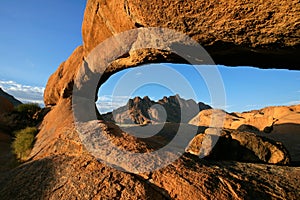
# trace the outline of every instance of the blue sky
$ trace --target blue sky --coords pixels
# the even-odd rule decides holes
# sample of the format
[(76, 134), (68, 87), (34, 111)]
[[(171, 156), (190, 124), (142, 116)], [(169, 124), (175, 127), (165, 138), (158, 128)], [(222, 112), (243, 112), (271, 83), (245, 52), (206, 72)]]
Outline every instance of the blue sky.
[(1, 61), (0, 68), (0, 80), (13, 81), (21, 84), (32, 85), (40, 87), (44, 87), (50, 74), (54, 72), (62, 61), (68, 57), (76, 47), (82, 44), (81, 33), (81, 27), (86, 0), (5, 0), (1, 1), (0, 12), (0, 24), (1, 28), (0, 35), (0, 57)]
[[(24, 102), (32, 101), (42, 103), (43, 91), (49, 77), (58, 67), (60, 63), (67, 59), (75, 48), (82, 44), (81, 27), (86, 0), (53, 0), (49, 1), (43, 0), (7, 0), (1, 2), (0, 11), (0, 24), (1, 28), (0, 35), (0, 87)], [(195, 73), (195, 69), (181, 65), (172, 65), (168, 64), (166, 69), (172, 69), (176, 71), (178, 78), (174, 78), (173, 73), (158, 73), (149, 67), (144, 67), (122, 71), (111, 78), (101, 89), (100, 103), (102, 111), (107, 111), (125, 104), (129, 98), (137, 95), (142, 96), (147, 95), (156, 100), (160, 98), (178, 93), (185, 98), (194, 98), (198, 101), (202, 101), (209, 104), (212, 102), (208, 88), (202, 77)], [(226, 104), (223, 108), (229, 111), (240, 111), (256, 109), (271, 105), (300, 104), (300, 72), (284, 70), (262, 70), (250, 67), (230, 68), (219, 66), (218, 69), (224, 83), (226, 98)], [(132, 87), (141, 79), (152, 79), (156, 81), (136, 88), (129, 93), (117, 92), (114, 85), (119, 85), (119, 92)], [(177, 81), (186, 79), (193, 89), (194, 94), (184, 87), (175, 87), (180, 85)], [(157, 82), (159, 78), (171, 84), (175, 82), (174, 90)], [(113, 90), (115, 102), (111, 103)], [(116, 84), (121, 80), (126, 82), (122, 84)]]
[[(115, 107), (125, 104), (128, 99), (137, 96), (149, 96), (151, 99), (158, 100), (165, 96), (175, 95), (177, 92), (182, 97), (186, 99), (190, 98), (212, 105), (213, 100), (210, 93), (214, 92), (221, 93), (223, 88), (216, 87), (210, 92), (208, 87), (202, 76), (195, 71), (195, 68), (206, 68), (208, 71), (211, 70), (211, 66), (193, 66), (177, 64), (153, 64), (136, 68), (124, 70), (112, 76), (100, 89), (99, 96), (102, 96), (98, 102), (103, 109), (99, 111), (105, 112)], [(219, 72), (223, 83), (226, 101), (224, 105), (217, 105), (215, 106), (230, 112), (240, 112), (249, 110), (258, 109), (268, 106), (300, 104), (300, 71), (278, 70), (265, 70), (252, 67), (234, 67), (216, 66)], [(171, 73), (164, 73), (162, 69), (170, 67), (178, 72), (177, 78)], [(185, 85), (184, 81), (180, 80), (180, 76), (186, 79), (191, 86), (192, 93), (186, 88), (190, 87)], [(168, 83), (174, 83), (174, 85), (168, 86)], [(150, 70), (157, 66), (156, 70)], [(144, 84), (140, 84), (143, 79)], [(215, 78), (213, 76), (208, 78)]]

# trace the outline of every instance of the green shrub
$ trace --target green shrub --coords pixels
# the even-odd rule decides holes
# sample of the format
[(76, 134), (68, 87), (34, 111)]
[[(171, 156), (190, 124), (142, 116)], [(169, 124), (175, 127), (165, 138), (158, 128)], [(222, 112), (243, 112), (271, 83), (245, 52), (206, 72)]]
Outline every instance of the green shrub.
[(29, 103), (27, 104), (21, 104), (16, 107), (12, 112), (2, 114), (0, 120), (0, 130), (1, 130), (8, 133), (13, 136), (14, 136), (15, 131), (17, 131), (23, 129), (27, 127), (32, 127), (36, 126), (42, 121), (45, 114), (45, 110), (43, 111), (38, 104), (33, 103)]
[(30, 118), (32, 118), (35, 113), (41, 109), (39, 105), (35, 103), (29, 103), (25, 104), (22, 104), (18, 105), (15, 109), (18, 113), (22, 114)]
[(33, 127), (27, 127), (27, 128), (20, 130), (15, 133), (15, 139), (12, 144), (13, 152), (16, 154), (17, 158), (21, 160), (25, 160), (30, 153), (35, 141), (35, 137), (38, 132), (37, 128)]

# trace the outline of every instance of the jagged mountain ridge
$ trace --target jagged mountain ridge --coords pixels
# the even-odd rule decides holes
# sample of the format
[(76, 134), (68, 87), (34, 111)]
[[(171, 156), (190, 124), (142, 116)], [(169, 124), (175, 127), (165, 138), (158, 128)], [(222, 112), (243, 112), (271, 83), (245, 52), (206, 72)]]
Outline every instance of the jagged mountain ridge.
[(182, 98), (178, 95), (167, 97), (166, 96), (156, 102), (152, 100), (147, 96), (142, 98), (138, 97), (132, 98), (134, 99), (129, 99), (126, 105), (116, 109), (109, 113), (103, 115), (103, 118), (108, 121), (112, 121), (121, 124), (136, 124), (159, 123), (165, 122), (182, 123), (187, 123), (201, 111), (207, 109), (211, 109), (211, 107), (201, 102), (197, 103), (193, 99), (186, 100)]

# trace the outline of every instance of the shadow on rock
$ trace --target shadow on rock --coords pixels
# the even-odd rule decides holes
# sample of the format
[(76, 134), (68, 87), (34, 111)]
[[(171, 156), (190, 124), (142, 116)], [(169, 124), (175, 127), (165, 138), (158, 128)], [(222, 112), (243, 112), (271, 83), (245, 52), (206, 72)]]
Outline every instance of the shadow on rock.
[(41, 199), (45, 197), (45, 191), (49, 190), (55, 178), (54, 166), (51, 159), (47, 158), (41, 160), (28, 162), (6, 173), (0, 180), (0, 199)]

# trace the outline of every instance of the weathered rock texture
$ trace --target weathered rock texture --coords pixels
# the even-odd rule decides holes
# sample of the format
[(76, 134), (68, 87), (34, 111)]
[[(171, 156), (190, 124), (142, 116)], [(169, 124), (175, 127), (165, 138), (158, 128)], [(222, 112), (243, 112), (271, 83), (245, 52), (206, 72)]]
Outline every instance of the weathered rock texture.
[(291, 130), (288, 129), (284, 130), (277, 130), (275, 126), (282, 124), (300, 124), (300, 105), (295, 105), (291, 106), (274, 106), (263, 108), (259, 110), (254, 110), (241, 113), (236, 112), (234, 113), (226, 113), (225, 111), (213, 109), (207, 110), (202, 111), (189, 122), (191, 124), (201, 126), (208, 126), (211, 122), (211, 117), (213, 113), (217, 113), (216, 116), (217, 116), (225, 113), (225, 119), (223, 127), (230, 129), (239, 129), (243, 125), (250, 125), (263, 132), (265, 128), (269, 126), (269, 127), (273, 126), (273, 130), (269, 133), (287, 133)]
[(233, 130), (222, 130), (220, 136), (217, 137), (217, 128), (207, 128), (205, 132), (196, 136), (190, 143), (186, 150), (188, 152), (195, 155), (200, 156), (204, 156), (209, 159), (220, 160), (231, 160), (247, 162), (257, 162), (275, 164), (290, 164), (290, 157), (287, 151), (283, 145), (279, 142), (275, 142), (266, 138), (258, 137), (253, 133), (245, 132), (241, 132)]
[[(130, 0), (122, 1), (88, 0), (86, 7), (82, 28), (83, 40), (83, 46), (76, 49), (67, 61), (61, 64), (58, 70), (50, 78), (45, 91), (45, 105), (52, 105), (56, 104), (60, 96), (70, 97), (74, 77), (77, 73), (82, 60), (100, 43), (118, 33), (138, 27), (160, 27), (173, 29), (188, 35), (201, 44), (218, 64), (255, 66), (267, 68), (280, 68), (299, 69), (300, 63), (298, 58), (300, 45), (300, 5), (298, 0), (250, 1), (234, 0), (236, 1), (218, 0), (208, 2), (203, 0), (199, 1), (166, 1), (158, 0), (152, 1)], [(165, 51), (156, 51), (149, 49), (137, 51), (132, 51), (118, 59), (113, 67), (107, 70), (107, 75), (102, 75), (103, 81), (111, 74), (122, 69), (151, 62), (187, 62)]]
[[(299, 192), (298, 182), (300, 174), (299, 168), (271, 166), (269, 165), (248, 164), (199, 160), (197, 157), (186, 155), (167, 167), (152, 173), (138, 174), (132, 174), (119, 171), (109, 167), (96, 160), (78, 143), (75, 131), (62, 129), (63, 124), (71, 127), (66, 120), (62, 121), (61, 128), (57, 127), (59, 135), (53, 133), (49, 136), (55, 135), (51, 138), (39, 138), (38, 140), (57, 141), (48, 145), (47, 149), (42, 149), (33, 160), (7, 173), (3, 174), (0, 180), (0, 199), (74, 199), (78, 198), (83, 199), (145, 199), (149, 198), (154, 199), (224, 199), (267, 198), (274, 199), (278, 198), (289, 199), (296, 199)], [(127, 140), (127, 146), (139, 144), (135, 141), (131, 142)], [(122, 142), (122, 138), (115, 142)], [(51, 117), (51, 113), (46, 117)]]
[(299, 188), (300, 169), (296, 168), (254, 164), (222, 162), (213, 162), (200, 160), (195, 157), (187, 155), (165, 168), (150, 174), (139, 175), (124, 173), (108, 167), (100, 163), (88, 155), (84, 155), (78, 156), (70, 156), (66, 155), (52, 156), (27, 163), (9, 172), (2, 177), (0, 181), (0, 199), (122, 199), (126, 200), (131, 199), (230, 199), (238, 200), (243, 199), (297, 199), (300, 191)]
[[(292, 106), (275, 106), (263, 108), (263, 109), (240, 113), (225, 113), (225, 117), (224, 122), (222, 127), (229, 129), (235, 129), (241, 131), (245, 131), (252, 132), (265, 137), (272, 139), (276, 141), (281, 141), (287, 148), (291, 155), (292, 161), (300, 161), (300, 134), (300, 105), (296, 105)], [(225, 111), (217, 110), (212, 109), (208, 110), (203, 110), (195, 117), (188, 123), (198, 126), (210, 126), (213, 113), (216, 118), (220, 117), (220, 121)]]
[(75, 75), (76, 77), (77, 72), (82, 64), (83, 54), (83, 47), (81, 46), (74, 50), (74, 51), (67, 61), (63, 62), (59, 67), (55, 73), (51, 75), (47, 83), (45, 92), (44, 93), (44, 102), (46, 106), (49, 105), (49, 106), (57, 104), (57, 103), (60, 98), (64, 98), (69, 97), (72, 93), (73, 86)]
[(213, 58), (217, 64), (234, 65), (241, 65), (266, 67), (299, 69), (299, 60), (296, 54), (299, 54), (300, 36), (300, 5), (298, 0), (284, 0), (264, 1), (258, 0), (252, 1), (234, 0), (216, 0), (208, 2), (204, 0), (195, 1), (191, 0), (183, 1), (168, 1), (156, 0), (152, 1), (132, 0), (118, 0), (114, 1), (90, 0), (87, 5), (83, 27), (83, 37), (85, 53), (89, 52), (102, 41), (114, 34), (138, 27), (161, 27), (173, 29), (184, 33), (190, 36), (204, 46)]
[[(299, 69), (299, 60), (297, 56), (299, 49), (299, 0), (249, 1), (236, 0), (206, 1), (165, 1), (117, 0), (113, 1), (103, 0), (88, 0), (84, 17), (82, 30), (83, 38), (83, 46), (77, 48), (66, 62), (62, 63), (56, 72), (50, 77), (45, 90), (44, 99), (46, 106), (52, 106), (51, 110), (44, 119), (29, 161), (0, 177), (0, 199), (125, 199), (282, 199), (297, 199), (300, 192), (299, 188), (300, 172), (299, 167), (288, 167), (251, 164), (212, 162), (208, 162), (189, 155), (185, 155), (172, 164), (152, 173), (144, 174), (134, 174), (117, 171), (96, 160), (90, 155), (82, 144), (74, 126), (74, 117), (72, 111), (72, 90), (74, 82), (74, 77), (78, 74), (80, 66), (94, 47), (115, 34), (138, 27), (145, 27), (156, 26), (174, 29), (180, 32), (188, 34), (205, 47), (218, 64), (239, 65), (251, 65), (270, 68), (282, 68)], [(99, 86), (112, 74), (122, 69), (150, 62), (183, 62), (183, 60), (165, 51), (146, 49), (138, 51), (132, 51), (113, 62), (101, 79)], [(112, 129), (111, 136), (114, 142), (120, 145), (133, 150), (148, 148), (147, 146), (138, 146), (144, 142)], [(104, 126), (110, 131), (109, 124), (99, 123)]]

